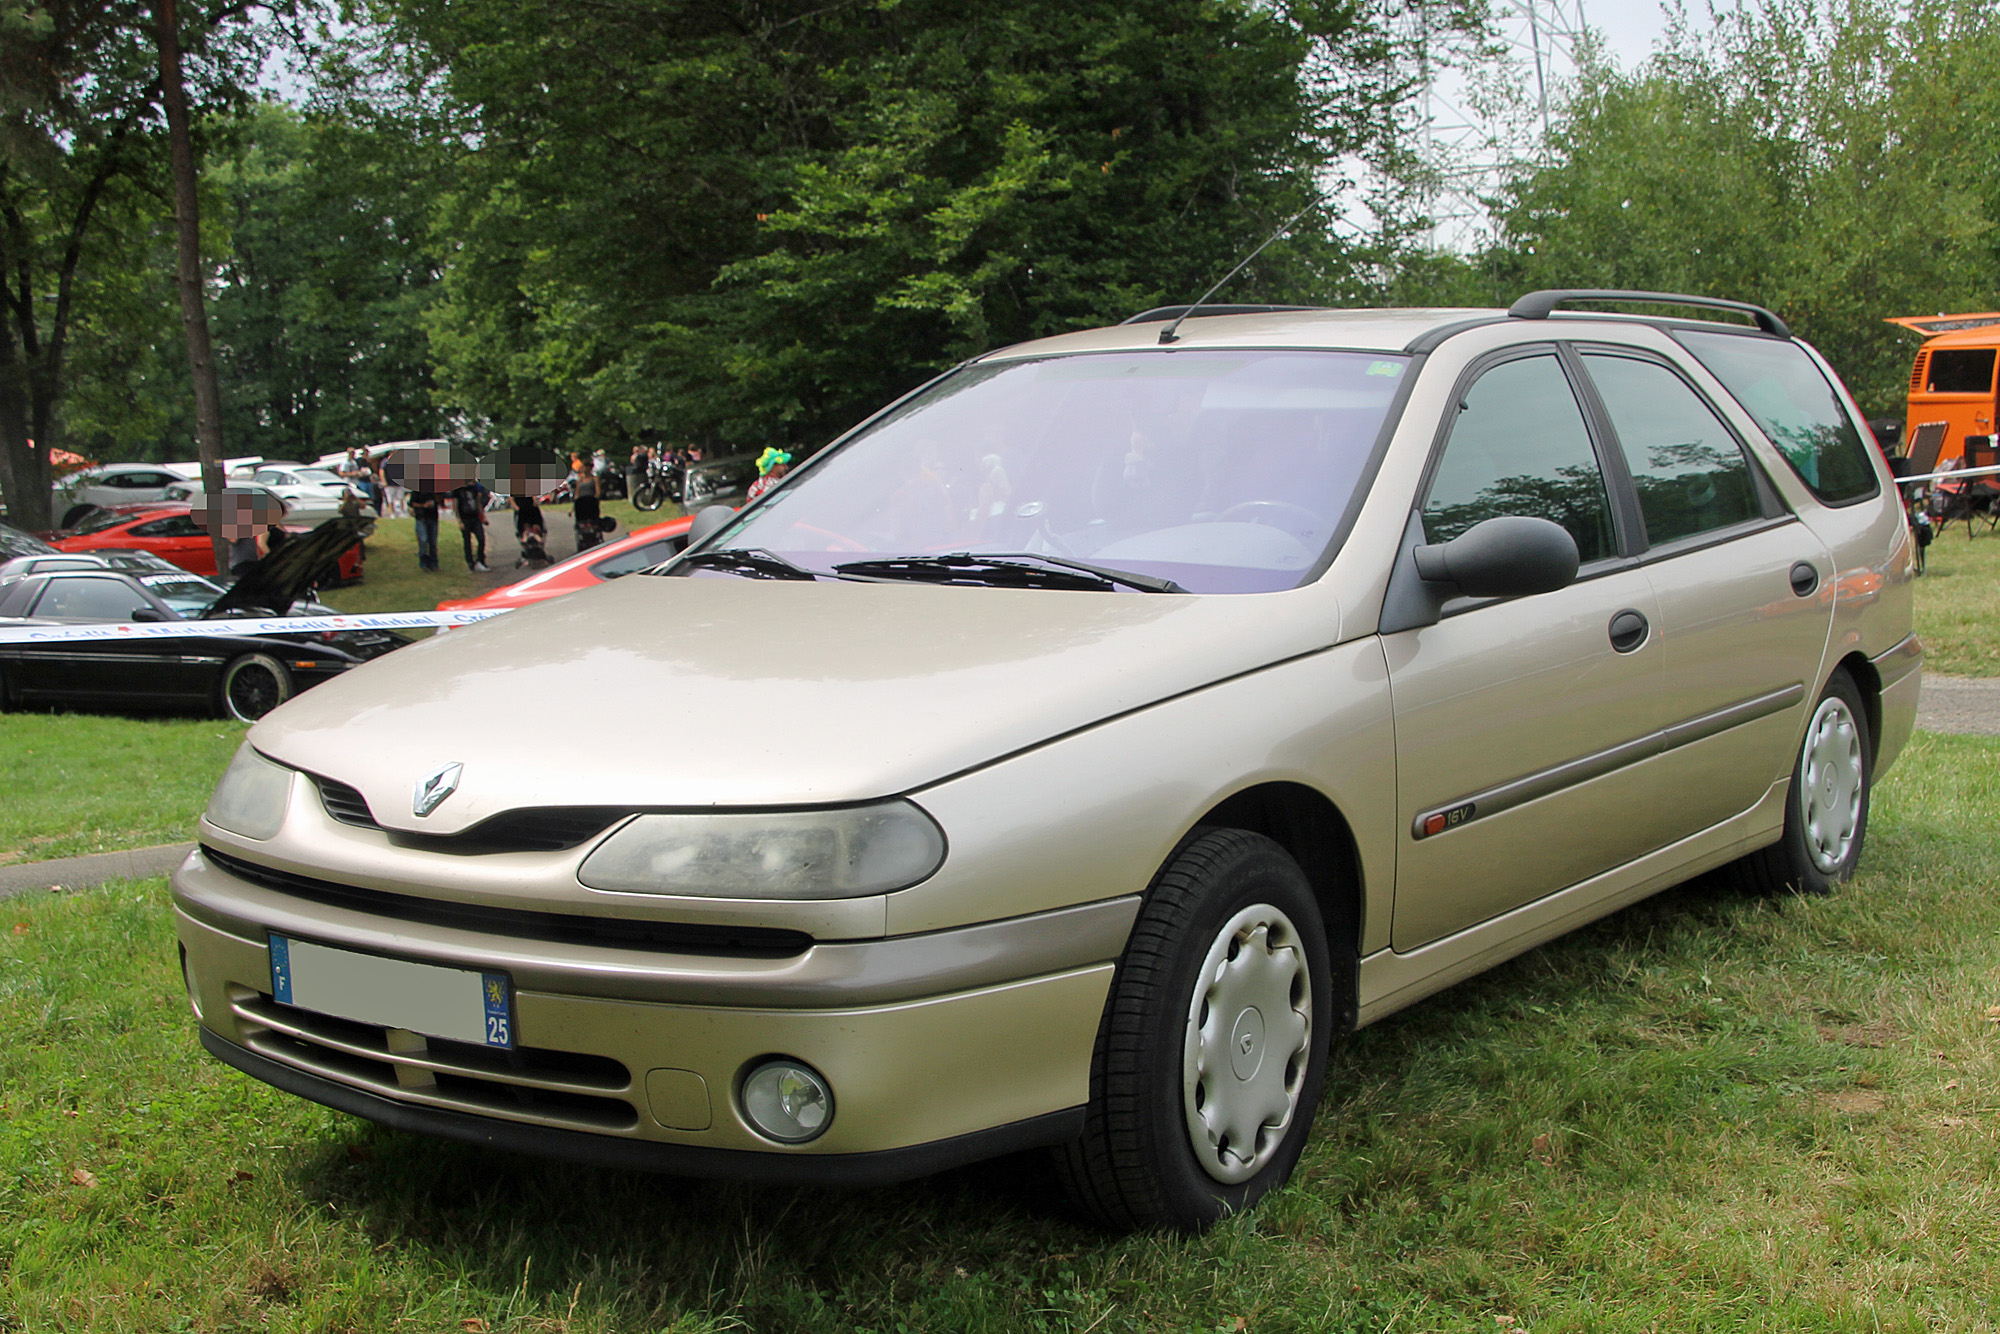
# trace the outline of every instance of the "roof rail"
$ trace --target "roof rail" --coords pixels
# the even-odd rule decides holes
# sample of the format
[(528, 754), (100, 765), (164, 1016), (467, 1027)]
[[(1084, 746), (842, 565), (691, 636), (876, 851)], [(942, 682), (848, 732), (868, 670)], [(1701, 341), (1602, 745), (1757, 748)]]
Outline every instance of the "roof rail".
[(1324, 308), (1304, 306), (1255, 304), (1212, 304), (1199, 306), (1180, 305), (1154, 308), (1126, 318), (1120, 324), (1129, 325), (1174, 320), (1190, 314), (1195, 318), (1211, 316), (1304, 311)]
[(1546, 319), (1558, 305), (1579, 301), (1666, 304), (1730, 311), (1751, 316), (1761, 331), (1789, 339), (1792, 333), (1782, 319), (1770, 310), (1753, 304), (1692, 295), (1608, 289), (1549, 289), (1532, 292), (1521, 297), (1508, 309), (1509, 316), (1522, 319)]

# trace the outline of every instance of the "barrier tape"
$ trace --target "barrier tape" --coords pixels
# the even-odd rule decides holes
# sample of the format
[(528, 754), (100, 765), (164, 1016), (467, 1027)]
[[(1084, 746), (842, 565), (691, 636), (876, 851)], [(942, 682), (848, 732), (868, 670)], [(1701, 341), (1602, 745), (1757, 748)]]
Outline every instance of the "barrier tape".
[(52, 625), (0, 624), (0, 644), (106, 641), (310, 633), (327, 630), (449, 628), (468, 625), (514, 609), (512, 608), (303, 617), (234, 618), (200, 621)]

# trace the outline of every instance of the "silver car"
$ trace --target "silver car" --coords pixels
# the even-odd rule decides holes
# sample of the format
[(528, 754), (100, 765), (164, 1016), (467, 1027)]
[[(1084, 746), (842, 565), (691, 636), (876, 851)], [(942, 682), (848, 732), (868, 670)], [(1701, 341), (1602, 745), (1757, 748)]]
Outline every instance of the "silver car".
[[(994, 1154), (1047, 1145), (1081, 1204), (1114, 1227), (1202, 1227), (1283, 1182), (1300, 1154), (1336, 1037), (1674, 882), (1728, 864), (1758, 887), (1822, 892), (1851, 874), (1863, 848), (1870, 787), (1911, 733), (1922, 652), (1911, 633), (1913, 544), (1886, 473), (1837, 377), (1769, 311), (1685, 297), (1640, 316), (1576, 311), (1575, 293), (1536, 293), (1505, 310), (1167, 312), (994, 352), (942, 376), (820, 452), (752, 507), (704, 515), (690, 551), (659, 569), (419, 643), (295, 700), (257, 724), (219, 786), (173, 889), (188, 984), (207, 1049), (258, 1079), (388, 1125), (495, 1146), (694, 1175), (828, 1182), (887, 1181)], [(602, 726), (544, 725), (578, 700)]]

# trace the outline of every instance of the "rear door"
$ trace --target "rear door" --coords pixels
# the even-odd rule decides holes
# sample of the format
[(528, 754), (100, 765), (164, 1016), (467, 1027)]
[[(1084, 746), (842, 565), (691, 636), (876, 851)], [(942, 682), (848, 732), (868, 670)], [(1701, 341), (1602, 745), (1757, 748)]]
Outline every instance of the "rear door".
[(1666, 360), (1638, 350), (1587, 346), (1578, 349), (1637, 499), (1646, 573), (1658, 602), (1663, 678), (1664, 773), (1673, 793), (1678, 835), (1691, 834), (1750, 808), (1789, 772), (1791, 746), (1813, 701), (1831, 622), (1833, 562), (1823, 542), (1785, 510), (1739, 440), (1700, 392)]
[(1472, 369), (1419, 508), (1427, 542), (1445, 541), (1486, 518), (1518, 513), (1554, 520), (1575, 537), (1583, 564), (1577, 582), (1558, 592), (1507, 600), (1459, 599), (1447, 605), (1438, 624), (1383, 635), (1395, 707), (1400, 827), (1392, 945), (1402, 952), (1454, 933), (1621, 864), (1665, 842), (1670, 823), (1647, 760), (1657, 754), (1662, 652), (1649, 628), (1657, 616), (1652, 581), (1626, 551), (1625, 521), (1613, 507), (1598, 444), (1575, 391), (1572, 367), (1546, 344), (1529, 346)]

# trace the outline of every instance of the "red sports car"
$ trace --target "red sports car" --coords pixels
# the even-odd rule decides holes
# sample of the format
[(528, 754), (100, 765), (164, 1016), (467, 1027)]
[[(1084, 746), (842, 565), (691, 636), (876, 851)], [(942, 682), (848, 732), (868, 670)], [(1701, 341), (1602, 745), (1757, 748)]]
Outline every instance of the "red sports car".
[(585, 551), (519, 581), (468, 599), (448, 600), (438, 603), (438, 610), (484, 609), (512, 609), (591, 586), (666, 561), (683, 549), (693, 518), (688, 516), (645, 527)]
[[(72, 529), (51, 537), (51, 544), (60, 551), (73, 552), (116, 549), (149, 551), (190, 572), (213, 576), (218, 574), (209, 532), (193, 519), (189, 504), (162, 502), (104, 509), (87, 516)], [(362, 579), (364, 556), (359, 544), (343, 553), (338, 562), (339, 583), (351, 583)], [(286, 524), (287, 533), (302, 535), (311, 531), (311, 527)]]

